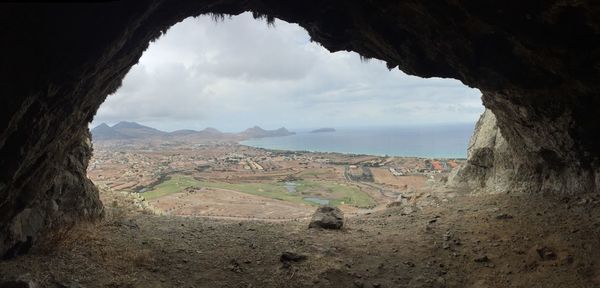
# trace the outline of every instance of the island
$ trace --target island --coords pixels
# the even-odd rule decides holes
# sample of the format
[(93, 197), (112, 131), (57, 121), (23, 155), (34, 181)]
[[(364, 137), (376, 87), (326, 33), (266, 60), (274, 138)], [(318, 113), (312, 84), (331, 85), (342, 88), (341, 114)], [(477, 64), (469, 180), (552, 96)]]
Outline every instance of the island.
[(315, 130), (310, 131), (310, 133), (327, 133), (334, 132), (337, 130), (333, 128), (320, 128)]

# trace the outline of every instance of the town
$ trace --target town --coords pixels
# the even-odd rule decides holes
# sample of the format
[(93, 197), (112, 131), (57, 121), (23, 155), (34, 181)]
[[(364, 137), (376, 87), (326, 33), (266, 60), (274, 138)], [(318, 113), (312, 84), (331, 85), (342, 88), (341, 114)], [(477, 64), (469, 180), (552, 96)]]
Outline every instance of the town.
[(192, 216), (235, 217), (255, 217), (269, 219), (283, 219), (308, 217), (316, 205), (327, 204), (338, 206), (347, 213), (365, 213), (374, 209), (384, 208), (399, 199), (429, 192), (446, 179), (450, 171), (461, 163), (464, 159), (434, 159), (294, 151), (271, 150), (246, 146), (230, 141), (201, 143), (195, 144), (176, 142), (148, 143), (136, 142), (125, 144), (112, 141), (96, 141), (94, 145), (94, 155), (89, 164), (88, 175), (98, 186), (113, 191), (134, 194), (142, 199), (157, 212), (166, 214)]

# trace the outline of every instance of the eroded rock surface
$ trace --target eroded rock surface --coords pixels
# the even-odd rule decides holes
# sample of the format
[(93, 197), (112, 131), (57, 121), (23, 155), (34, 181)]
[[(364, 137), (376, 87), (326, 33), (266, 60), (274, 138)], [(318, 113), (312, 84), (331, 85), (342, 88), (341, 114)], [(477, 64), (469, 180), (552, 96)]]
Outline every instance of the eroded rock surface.
[(522, 183), (517, 184), (519, 187), (513, 187), (514, 171), (513, 167), (515, 159), (514, 154), (511, 150), (497, 125), (497, 121), (495, 115), (489, 110), (485, 110), (476, 124), (474, 131), (469, 143), (467, 154), (467, 161), (459, 167), (453, 170), (448, 179), (448, 185), (455, 188), (477, 192), (500, 193), (508, 192), (515, 188), (523, 188)]
[[(343, 0), (321, 1), (235, 0), (173, 1), (151, 0), (86, 4), (3, 4), (0, 10), (0, 24), (3, 44), (0, 58), (0, 156), (0, 255), (11, 255), (34, 243), (41, 233), (71, 222), (100, 215), (101, 207), (94, 187), (85, 176), (86, 153), (81, 154), (77, 144), (99, 106), (108, 94), (114, 92), (127, 72), (138, 60), (150, 41), (156, 39), (171, 26), (187, 17), (207, 13), (237, 14), (252, 10), (257, 18), (280, 19), (298, 24), (307, 29), (312, 39), (332, 51), (353, 50), (364, 56), (384, 60), (390, 68), (399, 67), (403, 72), (424, 77), (453, 77), (481, 90), (484, 105), (494, 113), (503, 140), (493, 145), (506, 145), (512, 156), (512, 172), (506, 175), (496, 172), (474, 173), (483, 176), (471, 181), (481, 186), (495, 185), (492, 190), (511, 190), (568, 194), (596, 191), (600, 188), (600, 112), (600, 6), (593, 1), (519, 1), (381, 1)], [(481, 149), (481, 164), (488, 165), (491, 159)], [(494, 152), (494, 165), (498, 164), (498, 153)]]
[[(511, 145), (505, 138), (494, 113), (487, 108), (478, 121), (469, 144), (466, 163), (453, 171), (449, 177), (448, 186), (473, 192), (498, 193), (528, 193), (551, 192), (570, 195), (588, 191), (598, 191), (598, 173), (597, 168), (587, 171), (578, 166), (579, 162), (562, 162), (551, 152), (544, 150), (536, 152), (530, 151), (523, 145)], [(548, 138), (549, 142), (561, 140)]]
[[(104, 212), (98, 196), (98, 190), (86, 176), (86, 169), (92, 152), (90, 136), (86, 129), (80, 134), (75, 135), (70, 143), (65, 143), (69, 148), (70, 154), (66, 155), (61, 161), (53, 163), (49, 169), (53, 170), (55, 176), (45, 192), (31, 197), (34, 197), (27, 207), (16, 214), (6, 226), (1, 226), (0, 235), (1, 244), (9, 247), (3, 254), (3, 259), (11, 258), (20, 254), (26, 253), (40, 233), (45, 232), (47, 237), (53, 237), (62, 233), (78, 221), (96, 219)], [(27, 191), (31, 191), (41, 184), (34, 180), (30, 183)], [(42, 171), (46, 174), (50, 171)]]

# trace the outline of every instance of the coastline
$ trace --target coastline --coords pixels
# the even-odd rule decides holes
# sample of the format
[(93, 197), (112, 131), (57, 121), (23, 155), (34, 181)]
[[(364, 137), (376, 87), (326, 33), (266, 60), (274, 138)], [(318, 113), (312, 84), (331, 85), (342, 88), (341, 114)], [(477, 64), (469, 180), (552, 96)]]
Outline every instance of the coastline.
[(362, 129), (340, 129), (335, 132), (323, 133), (298, 132), (294, 135), (278, 137), (244, 139), (237, 144), (258, 148), (286, 151), (300, 151), (317, 153), (339, 153), (351, 155), (358, 155), (408, 157), (447, 159), (466, 159), (468, 142), (473, 131), (471, 125), (459, 125), (461, 126), (438, 127), (413, 127)]

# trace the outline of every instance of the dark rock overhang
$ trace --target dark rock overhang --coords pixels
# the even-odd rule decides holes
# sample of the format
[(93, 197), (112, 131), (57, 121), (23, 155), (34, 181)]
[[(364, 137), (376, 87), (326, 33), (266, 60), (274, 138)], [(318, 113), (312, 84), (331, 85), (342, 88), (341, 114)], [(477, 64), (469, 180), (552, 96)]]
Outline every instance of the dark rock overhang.
[(101, 207), (96, 191), (85, 175), (89, 151), (87, 125), (106, 96), (116, 90), (130, 67), (136, 63), (149, 42), (157, 38), (174, 24), (188, 17), (211, 12), (217, 20), (223, 15), (252, 11), (256, 17), (268, 20), (273, 17), (299, 24), (308, 31), (312, 39), (331, 51), (346, 50), (356, 51), (364, 57), (384, 60), (390, 68), (397, 67), (407, 73), (424, 77), (453, 77), (482, 91), (484, 105), (495, 114), (498, 125), (514, 156), (511, 165), (518, 176), (510, 179), (513, 188), (527, 192), (576, 193), (583, 191), (599, 191), (600, 123), (600, 80), (600, 6), (591, 1), (566, 2), (562, 1), (371, 1), (351, 0), (319, 1), (235, 0), (207, 1), (157, 1), (110, 2), (87, 4), (3, 4), (0, 13), (2, 44), (0, 79), (0, 154), (0, 254), (22, 247), (48, 229), (101, 215)]

